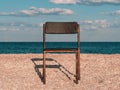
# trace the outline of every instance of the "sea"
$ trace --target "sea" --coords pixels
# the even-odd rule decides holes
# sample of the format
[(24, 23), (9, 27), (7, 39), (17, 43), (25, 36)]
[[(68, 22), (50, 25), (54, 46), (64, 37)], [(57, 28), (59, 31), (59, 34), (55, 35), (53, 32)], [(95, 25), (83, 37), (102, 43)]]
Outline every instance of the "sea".
[[(0, 54), (27, 54), (31, 53), (34, 54), (38, 54), (43, 52), (43, 42), (0, 42)], [(120, 42), (80, 42), (80, 53), (91, 54), (120, 54)], [(47, 42), (46, 45), (47, 48), (73, 48), (77, 47), (77, 43), (73, 42)]]

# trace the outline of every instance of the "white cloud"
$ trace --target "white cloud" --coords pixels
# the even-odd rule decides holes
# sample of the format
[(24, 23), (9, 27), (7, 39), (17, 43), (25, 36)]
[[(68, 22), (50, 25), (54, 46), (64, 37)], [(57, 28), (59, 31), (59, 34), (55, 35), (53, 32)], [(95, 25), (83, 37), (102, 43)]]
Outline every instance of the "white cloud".
[(69, 14), (73, 14), (73, 11), (69, 9), (54, 8), (48, 9), (42, 8), (38, 8), (38, 10), (37, 11), (42, 13), (43, 14), (67, 14), (65, 15)]
[(28, 30), (28, 31), (33, 30), (39, 30), (42, 26), (43, 23), (34, 23), (20, 22), (0, 22), (0, 31), (15, 31)]
[(102, 12), (102, 14), (113, 15), (120, 15), (120, 10), (115, 10), (117, 11), (109, 12)]
[(78, 4), (76, 3), (80, 4), (84, 4), (88, 5), (95, 4), (120, 4), (120, 0), (50, 0), (50, 2), (57, 4)]
[(120, 15), (120, 10), (118, 10), (113, 13), (115, 14)]
[(80, 0), (50, 0), (50, 2), (57, 4), (75, 4), (80, 3)]
[(85, 21), (80, 21), (82, 31), (85, 30), (105, 30), (109, 25), (110, 24), (106, 21), (108, 20), (83, 20)]
[(45, 8), (40, 8), (32, 7), (27, 10), (23, 10), (16, 12), (7, 12), (9, 13), (5, 12), (0, 12), (0, 16), (32, 16), (45, 15), (62, 15), (60, 14), (64, 15), (68, 15), (73, 14), (73, 11), (69, 9), (57, 8), (49, 8), (51, 9)]
[(120, 25), (120, 20), (118, 19), (116, 20), (114, 20), (111, 22), (109, 27), (114, 30), (118, 29), (119, 31)]
[(92, 31), (93, 29), (93, 31), (100, 30), (111, 30), (109, 31), (114, 30), (119, 30), (120, 26), (120, 22), (119, 19), (114, 20), (110, 20), (108, 21), (104, 19), (102, 20), (86, 20), (80, 21), (80, 27), (81, 25), (80, 29), (81, 27), (81, 31), (86, 31), (84, 30), (88, 31)]
[(0, 31), (19, 31), (21, 29), (18, 27), (0, 27)]
[(20, 27), (38, 27), (40, 26), (36, 23), (32, 23), (22, 22), (0, 22), (0, 26), (5, 26), (3, 27), (7, 26)]

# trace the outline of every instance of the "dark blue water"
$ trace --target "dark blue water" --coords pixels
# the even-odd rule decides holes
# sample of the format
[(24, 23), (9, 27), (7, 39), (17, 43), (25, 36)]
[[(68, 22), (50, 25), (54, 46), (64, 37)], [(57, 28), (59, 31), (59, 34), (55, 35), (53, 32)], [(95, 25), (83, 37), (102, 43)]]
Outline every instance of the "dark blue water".
[[(0, 42), (0, 54), (13, 54), (28, 53), (42, 53), (43, 47), (43, 43), (41, 42)], [(120, 42), (81, 42), (80, 45), (80, 51), (81, 53), (96, 54), (120, 54)], [(78, 45), (76, 43), (72, 42), (51, 42), (53, 43), (48, 42), (47, 45), (48, 48), (74, 48)]]

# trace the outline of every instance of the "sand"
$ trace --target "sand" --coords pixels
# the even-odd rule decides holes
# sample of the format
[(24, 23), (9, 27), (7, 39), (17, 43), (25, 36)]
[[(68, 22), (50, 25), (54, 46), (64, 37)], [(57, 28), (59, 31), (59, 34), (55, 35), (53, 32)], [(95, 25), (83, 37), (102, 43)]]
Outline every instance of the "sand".
[(120, 54), (103, 55), (101, 54), (81, 54), (81, 79), (77, 85), (75, 82), (75, 59), (74, 54), (47, 54), (47, 80), (46, 85), (43, 84), (42, 79), (42, 54), (0, 54), (0, 90), (120, 90)]

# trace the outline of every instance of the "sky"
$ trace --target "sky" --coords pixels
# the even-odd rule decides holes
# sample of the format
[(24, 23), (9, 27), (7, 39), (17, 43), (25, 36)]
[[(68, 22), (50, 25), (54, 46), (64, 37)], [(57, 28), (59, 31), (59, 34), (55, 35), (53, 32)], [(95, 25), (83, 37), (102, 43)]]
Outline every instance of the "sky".
[[(51, 22), (72, 22), (74, 21), (79, 23), (80, 25), (80, 38), (81, 42), (120, 42), (120, 0), (1, 0), (0, 5), (0, 42), (42, 42), (43, 38), (42, 39), (43, 32), (42, 25), (46, 22), (50, 21)], [(51, 35), (47, 35), (48, 38), (47, 41), (73, 41), (76, 39), (76, 35), (57, 35), (53, 36)]]

